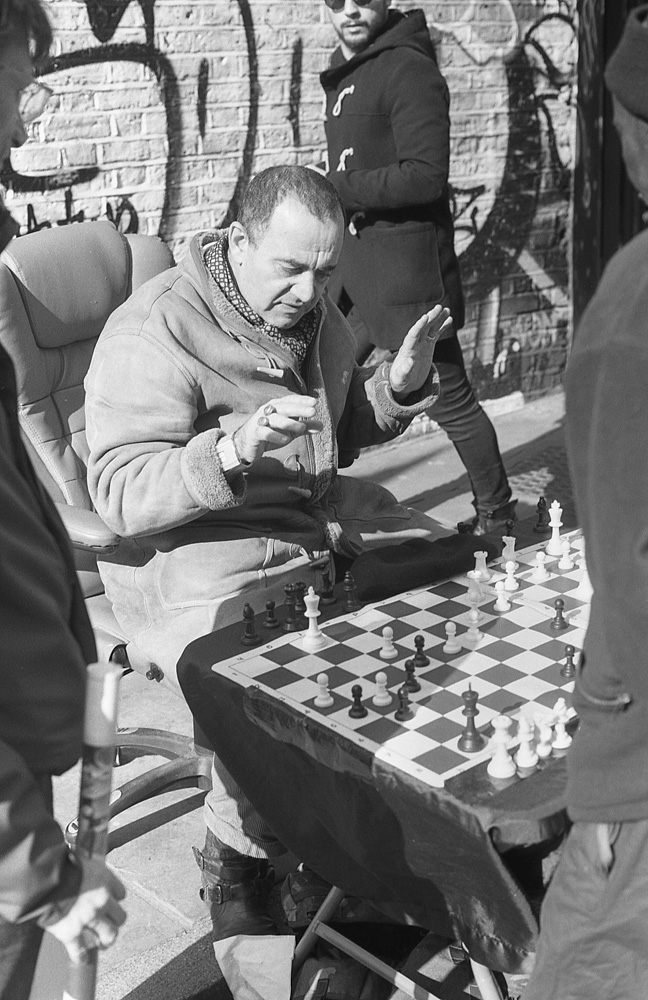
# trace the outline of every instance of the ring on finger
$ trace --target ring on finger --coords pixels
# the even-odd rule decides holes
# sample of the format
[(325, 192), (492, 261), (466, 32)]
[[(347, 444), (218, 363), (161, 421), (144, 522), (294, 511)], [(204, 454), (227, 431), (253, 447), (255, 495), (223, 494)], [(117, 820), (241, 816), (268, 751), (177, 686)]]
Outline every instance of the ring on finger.
[(266, 416), (262, 416), (260, 417), (259, 417), (257, 422), (258, 426), (263, 427), (269, 427), (270, 425), (269, 420)]
[(275, 408), (272, 404), (267, 404), (263, 409), (263, 414), (267, 416), (268, 416), (276, 412), (277, 412)]

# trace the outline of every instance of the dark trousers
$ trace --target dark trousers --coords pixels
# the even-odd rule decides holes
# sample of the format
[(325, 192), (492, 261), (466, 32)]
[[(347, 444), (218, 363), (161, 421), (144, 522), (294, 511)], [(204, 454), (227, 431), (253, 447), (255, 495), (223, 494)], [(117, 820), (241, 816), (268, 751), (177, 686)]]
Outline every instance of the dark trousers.
[(648, 995), (648, 820), (613, 824), (576, 822), (569, 833), (560, 861), (546, 895), (541, 912), (541, 928), (535, 968), (524, 996), (530, 1000), (644, 1000)]
[[(428, 415), (441, 426), (454, 446), (468, 474), (477, 510), (482, 513), (497, 509), (511, 499), (511, 492), (494, 428), (488, 416), (478, 402), (468, 378), (458, 337), (454, 334), (438, 342), (433, 357), (439, 374), (441, 393)], [(356, 359), (360, 365), (370, 360), (373, 348), (367, 328), (354, 306), (346, 316), (356, 338)]]
[(43, 931), (34, 921), (23, 924), (15, 924), (0, 922), (0, 1000), (28, 1000), (36, 967)]

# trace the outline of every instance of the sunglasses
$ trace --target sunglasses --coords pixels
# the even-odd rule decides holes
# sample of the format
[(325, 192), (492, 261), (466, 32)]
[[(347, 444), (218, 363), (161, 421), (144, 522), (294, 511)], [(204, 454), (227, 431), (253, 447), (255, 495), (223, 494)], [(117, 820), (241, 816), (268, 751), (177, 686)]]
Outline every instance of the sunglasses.
[[(339, 12), (345, 7), (346, 0), (325, 0), (326, 6), (334, 12)], [(354, 0), (356, 6), (361, 7), (369, 6), (374, 0)]]

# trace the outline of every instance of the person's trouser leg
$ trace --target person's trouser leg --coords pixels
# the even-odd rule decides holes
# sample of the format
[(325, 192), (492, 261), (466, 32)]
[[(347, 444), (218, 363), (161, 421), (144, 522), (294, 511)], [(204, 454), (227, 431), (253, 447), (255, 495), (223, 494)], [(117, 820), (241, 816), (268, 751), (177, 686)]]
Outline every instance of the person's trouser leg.
[(214, 757), (212, 769), (212, 787), (206, 797), (204, 812), (207, 831), (203, 851), (194, 848), (194, 856), (201, 871), (202, 883), (201, 896), (209, 909), (213, 928), (213, 940), (218, 941), (239, 934), (261, 935), (279, 933), (267, 906), (274, 879), (274, 873), (267, 859), (284, 854), (286, 849), (277, 839), (266, 822), (257, 812), (219, 759)]
[(43, 934), (43, 930), (35, 923), (30, 921), (24, 924), (16, 924), (0, 921), (0, 1000), (28, 1000), (34, 975)]
[(541, 926), (535, 965), (524, 1000), (644, 1000), (648, 994), (648, 820), (616, 824), (576, 822), (571, 830), (542, 907), (540, 922)]
[(435, 349), (434, 362), (439, 372), (441, 392), (438, 400), (429, 412), (430, 417), (440, 425), (454, 445), (468, 473), (478, 513), (483, 514), (503, 508), (511, 499), (511, 491), (501, 455), (495, 430), (490, 420), (476, 398), (466, 372), (461, 347), (456, 336), (439, 341)]
[[(507, 520), (514, 519), (515, 501), (511, 501), (511, 491), (493, 425), (477, 399), (468, 378), (458, 337), (454, 334), (436, 343), (434, 358), (440, 380), (440, 396), (428, 415), (440, 425), (453, 444), (467, 472), (471, 485), (477, 515), (474, 522), (466, 522), (462, 529), (480, 532), (502, 528)], [(386, 353), (373, 348), (371, 334), (356, 307), (351, 305), (346, 315), (356, 342), (356, 363), (361, 364), (374, 364)]]

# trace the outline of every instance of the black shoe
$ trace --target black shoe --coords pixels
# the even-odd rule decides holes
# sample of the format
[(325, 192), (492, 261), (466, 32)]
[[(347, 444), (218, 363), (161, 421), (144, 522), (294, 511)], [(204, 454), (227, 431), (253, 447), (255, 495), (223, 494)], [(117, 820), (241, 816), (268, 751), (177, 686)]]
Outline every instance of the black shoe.
[(477, 511), (472, 520), (458, 523), (457, 528), (458, 532), (478, 536), (489, 534), (501, 534), (511, 530), (511, 526), (518, 520), (515, 511), (517, 500), (511, 500), (496, 509), (484, 512)]
[(244, 856), (227, 847), (223, 852), (223, 861), (218, 861), (212, 842), (209, 853), (204, 854), (193, 847), (194, 856), (202, 872), (203, 885), (200, 891), (200, 896), (209, 908), (213, 927), (212, 940), (219, 941), (237, 935), (277, 935), (281, 933), (270, 913), (269, 900), (274, 883), (274, 870), (267, 861)]

